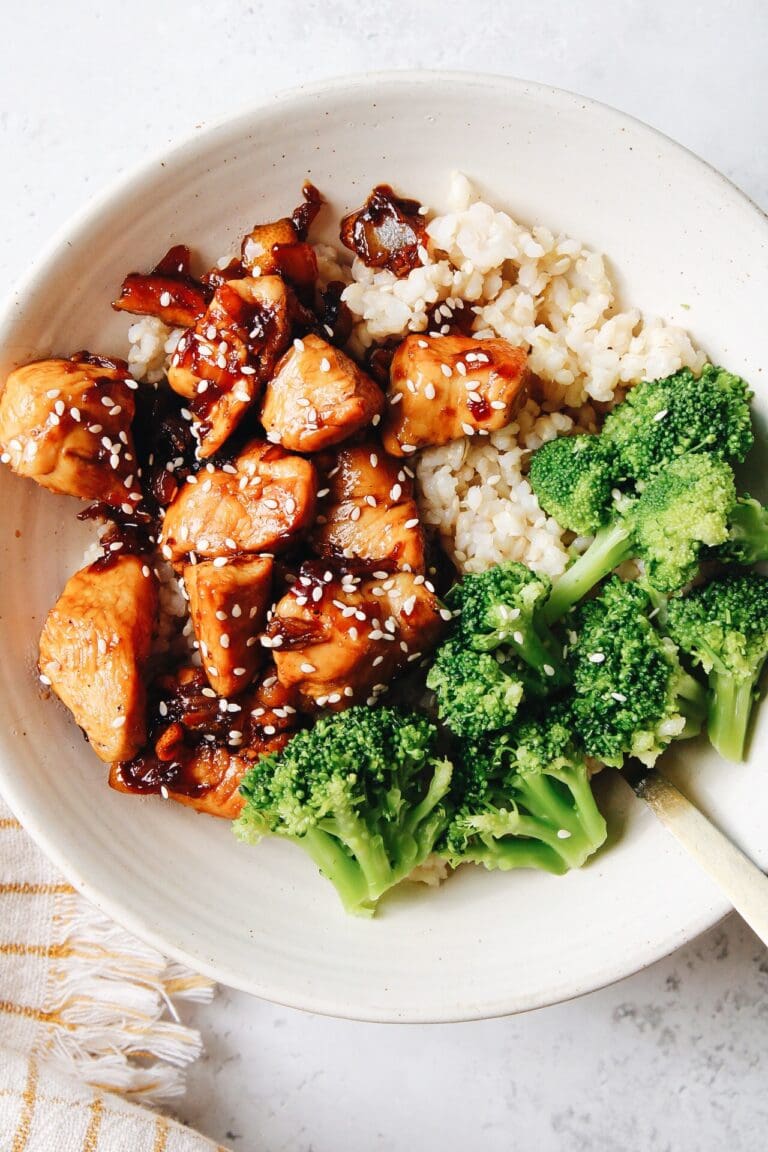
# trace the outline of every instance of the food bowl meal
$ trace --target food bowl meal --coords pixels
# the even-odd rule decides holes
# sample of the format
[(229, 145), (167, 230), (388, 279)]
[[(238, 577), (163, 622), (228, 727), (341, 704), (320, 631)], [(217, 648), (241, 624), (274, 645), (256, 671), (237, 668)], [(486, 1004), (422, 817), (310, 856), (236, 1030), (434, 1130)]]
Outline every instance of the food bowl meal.
[(454, 1020), (517, 1011), (579, 994), (652, 962), (724, 912), (720, 897), (601, 767), (658, 759), (758, 862), (767, 862), (758, 816), (765, 720), (753, 706), (768, 642), (767, 517), (760, 482), (762, 398), (758, 316), (768, 231), (761, 213), (707, 166), (643, 126), (570, 94), (496, 78), (396, 73), (302, 90), (204, 134), (127, 181), (73, 224), (16, 291), (0, 319), (0, 446), (5, 587), (1, 787), (24, 823), (83, 892), (138, 935), (222, 981), (284, 1003), (350, 1017), (389, 1020)]

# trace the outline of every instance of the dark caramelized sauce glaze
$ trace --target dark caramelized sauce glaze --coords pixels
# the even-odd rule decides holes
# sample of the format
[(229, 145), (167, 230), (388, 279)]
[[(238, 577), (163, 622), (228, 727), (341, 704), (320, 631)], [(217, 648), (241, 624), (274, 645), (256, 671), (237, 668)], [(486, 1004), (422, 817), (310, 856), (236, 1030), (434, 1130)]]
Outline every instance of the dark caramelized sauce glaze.
[(78, 519), (82, 521), (91, 520), (106, 521), (108, 525), (100, 540), (105, 553), (90, 566), (95, 571), (102, 571), (112, 567), (124, 554), (143, 555), (152, 550), (154, 523), (149, 516), (138, 511), (133, 516), (99, 501), (78, 513)]
[(344, 217), (341, 222), (340, 237), (343, 244), (358, 255), (368, 267), (387, 268), (400, 278), (421, 264), (418, 248), (426, 243), (426, 220), (419, 210), (419, 201), (398, 197), (389, 185), (382, 184), (375, 187), (362, 208)]
[(184, 401), (164, 383), (154, 387), (142, 387), (136, 394), (136, 415), (132, 427), (144, 498), (144, 507), (152, 517), (159, 520), (164, 509), (170, 504), (187, 475), (199, 466), (195, 453), (195, 442), (191, 430), (191, 423), (183, 418)]
[(396, 350), (400, 342), (399, 340), (390, 340), (371, 346), (366, 352), (364, 359), (364, 367), (366, 371), (380, 387), (386, 390), (390, 381), (390, 368)]
[(343, 281), (330, 281), (319, 294), (319, 302), (316, 312), (319, 326), (317, 330), (321, 337), (339, 346), (343, 346), (350, 338), (354, 324), (352, 315), (347, 305), (342, 299), (342, 294), (346, 286)]
[(483, 421), (489, 419), (492, 414), (490, 403), (487, 398), (481, 396), (479, 400), (467, 399), (467, 408), (475, 419), (479, 421)]
[(311, 182), (307, 181), (302, 188), (304, 202), (295, 209), (291, 216), (291, 220), (296, 230), (299, 240), (306, 240), (311, 226), (325, 201), (317, 189)]
[(234, 258), (223, 268), (214, 267), (204, 274), (202, 278), (202, 283), (211, 290), (211, 294), (228, 281), (244, 278), (249, 274), (240, 259)]
[[(72, 355), (70, 359), (73, 364), (87, 364), (107, 369), (111, 369), (122, 373), (128, 378), (129, 372), (127, 361), (116, 357), (108, 358), (83, 349)], [(111, 378), (104, 377), (105, 379), (111, 382)]]
[[(205, 777), (205, 757), (225, 752), (248, 763), (283, 746), (303, 720), (295, 711), (287, 714), (282, 710), (294, 697), (276, 681), (273, 670), (258, 686), (237, 698), (238, 711), (223, 710), (221, 699), (212, 694), (202, 669), (187, 665), (175, 672), (159, 676), (149, 688), (149, 739), (146, 749), (132, 760), (113, 765), (114, 785), (123, 790), (138, 793), (156, 793), (163, 789), (197, 799), (216, 786), (218, 780)], [(242, 733), (242, 741), (234, 746), (229, 737), (233, 729)]]

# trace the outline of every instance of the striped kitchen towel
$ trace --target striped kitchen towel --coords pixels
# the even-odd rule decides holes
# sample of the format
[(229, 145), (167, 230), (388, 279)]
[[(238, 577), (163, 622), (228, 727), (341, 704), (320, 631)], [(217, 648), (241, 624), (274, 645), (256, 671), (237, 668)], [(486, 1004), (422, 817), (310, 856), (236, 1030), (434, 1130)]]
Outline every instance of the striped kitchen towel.
[(138, 1105), (166, 1103), (184, 1092), (184, 1068), (201, 1053), (200, 1034), (180, 1022), (174, 1005), (181, 1000), (209, 1001), (213, 994), (212, 982), (164, 959), (88, 905), (42, 855), (0, 798), (0, 1152), (211, 1152), (217, 1145), (160, 1114)]

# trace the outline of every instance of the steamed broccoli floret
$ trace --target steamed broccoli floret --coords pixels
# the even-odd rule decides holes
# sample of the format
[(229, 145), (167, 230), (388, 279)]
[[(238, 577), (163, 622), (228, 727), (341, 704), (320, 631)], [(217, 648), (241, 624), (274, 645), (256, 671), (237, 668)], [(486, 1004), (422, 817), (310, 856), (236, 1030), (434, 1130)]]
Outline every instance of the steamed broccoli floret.
[[(541, 619), (541, 611), (551, 591), (551, 583), (546, 576), (536, 574), (524, 565), (516, 562), (505, 562), (494, 566), (480, 574), (468, 574), (449, 593), (445, 600), (459, 615), (456, 628), (465, 645), (478, 652), (492, 651), (507, 644), (515, 658), (523, 662), (541, 682), (542, 691), (561, 681), (563, 669), (560, 646)], [(530, 674), (525, 673), (522, 679), (530, 681)]]
[(695, 588), (686, 596), (668, 604), (667, 628), (674, 641), (708, 672), (710, 689), (708, 731), (713, 746), (727, 759), (738, 761), (743, 757), (751, 711), (757, 692), (757, 685), (768, 651), (768, 577), (751, 572), (723, 576), (706, 585)]
[(615, 448), (618, 472), (621, 477), (635, 481), (648, 479), (680, 455), (690, 452), (706, 452), (726, 461), (742, 461), (752, 445), (753, 439), (749, 402), (753, 394), (744, 379), (708, 363), (698, 378), (686, 367), (666, 379), (638, 383), (606, 418), (601, 435)]
[(290, 839), (303, 847), (337, 890), (346, 909), (355, 914), (372, 915), (380, 897), (426, 859), (447, 824), (449, 815), (443, 802), (451, 784), (452, 764), (436, 756), (436, 728), (424, 717), (390, 708), (353, 707), (346, 711), (319, 719), (313, 728), (298, 732), (281, 752), (263, 757), (246, 775), (240, 787), (246, 804), (234, 828), (240, 838), (253, 843), (268, 833)]
[(562, 616), (618, 565), (632, 557), (644, 561), (647, 581), (660, 592), (675, 591), (696, 576), (702, 549), (724, 543), (728, 534), (728, 518), (736, 498), (733, 474), (728, 465), (711, 455), (691, 454), (676, 458), (648, 484), (638, 499), (625, 503), (626, 510), (597, 533), (593, 542), (556, 582), (542, 616), (550, 624)]
[(613, 445), (604, 436), (585, 435), (561, 436), (544, 444), (532, 457), (528, 478), (542, 508), (564, 528), (581, 535), (592, 534), (610, 519), (612, 512), (612, 493), (615, 482), (615, 466)]
[(764, 507), (756, 500), (746, 495), (737, 499), (729, 517), (728, 538), (716, 551), (717, 557), (723, 560), (748, 565), (768, 561), (768, 509)]
[(467, 645), (463, 635), (454, 632), (439, 648), (427, 677), (427, 686), (436, 693), (439, 717), (443, 723), (459, 736), (476, 737), (485, 732), (498, 730), (512, 723), (524, 693), (523, 681), (499, 662), (495, 655), (485, 652), (477, 652)]
[(492, 869), (506, 870), (517, 867), (536, 867), (558, 874), (581, 865), (606, 839), (606, 826), (592, 795), (587, 768), (581, 755), (575, 749), (570, 732), (555, 713), (538, 720), (523, 722), (498, 737), (488, 736), (465, 745), (453, 792), (457, 808), (438, 850), (454, 866), (470, 861)]
[(588, 755), (619, 768), (627, 757), (634, 757), (651, 766), (672, 740), (697, 735), (705, 716), (706, 700), (704, 688), (682, 668), (674, 642), (656, 633), (647, 616), (650, 600), (648, 594), (638, 583), (623, 583), (613, 576), (599, 596), (583, 605), (577, 614), (571, 654), (573, 674), (573, 695), (570, 706), (574, 728)]

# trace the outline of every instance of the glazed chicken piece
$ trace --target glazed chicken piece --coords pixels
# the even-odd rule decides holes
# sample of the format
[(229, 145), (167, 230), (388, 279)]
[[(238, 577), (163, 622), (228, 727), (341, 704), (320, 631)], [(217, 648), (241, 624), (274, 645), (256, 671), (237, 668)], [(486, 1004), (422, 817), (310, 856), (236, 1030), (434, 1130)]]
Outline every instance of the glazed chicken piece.
[(158, 601), (157, 581), (141, 556), (113, 554), (72, 575), (46, 620), (40, 640), (39, 665), (41, 676), (70, 710), (100, 759), (109, 762), (134, 757), (146, 739), (146, 700), (144, 673), (150, 652)]
[(292, 219), (285, 217), (270, 223), (256, 225), (245, 237), (242, 243), (242, 265), (251, 273), (264, 276), (280, 274), (281, 268), (274, 250), (275, 246), (289, 246), (299, 243), (299, 234)]
[(289, 345), (291, 326), (289, 290), (283, 280), (276, 276), (230, 280), (218, 286), (204, 315), (182, 335), (172, 359), (167, 378), (171, 388), (188, 400), (201, 457), (207, 458), (219, 449), (261, 393), (264, 382), (271, 376), (278, 359)]
[(149, 274), (131, 273), (123, 281), (120, 297), (111, 304), (115, 310), (156, 317), (169, 327), (191, 327), (206, 310), (207, 296), (203, 284), (192, 277), (190, 271), (190, 251), (185, 245), (178, 245), (171, 248)]
[(272, 557), (244, 556), (232, 558), (226, 566), (217, 566), (211, 561), (186, 565), (183, 570), (183, 580), (189, 599), (191, 615), (206, 674), (211, 685), (221, 696), (236, 695), (251, 681), (260, 662), (262, 650), (257, 638), (264, 625), (272, 586), (273, 562)]
[(274, 377), (267, 385), (261, 412), (261, 420), (269, 439), (295, 451), (315, 452), (348, 439), (381, 415), (384, 407), (384, 397), (380, 388), (344, 353), (316, 335), (308, 335), (297, 341), (277, 365)]
[(215, 469), (210, 463), (194, 477), (194, 483), (185, 483), (167, 509), (162, 530), (161, 542), (163, 555), (177, 565), (194, 552), (199, 558), (221, 558), (218, 566), (223, 567), (228, 557), (235, 553), (270, 552), (286, 548), (313, 521), (317, 486), (315, 465), (301, 457), (288, 454), (279, 446), (253, 439), (231, 463)]
[(244, 802), (237, 789), (245, 772), (259, 757), (284, 748), (298, 722), (295, 694), (280, 686), (273, 668), (255, 689), (233, 701), (218, 696), (207, 684), (202, 669), (189, 665), (159, 679), (153, 687), (152, 733), (148, 748), (130, 761), (113, 764), (109, 783), (118, 791), (134, 793), (159, 793), (197, 810), (231, 820), (237, 817)]
[(319, 513), (312, 538), (314, 549), (319, 555), (333, 559), (359, 560), (372, 567), (379, 566), (387, 570), (404, 570), (419, 573), (424, 571), (424, 539), (417, 506), (413, 494), (413, 479), (410, 470), (384, 453), (379, 444), (370, 443), (340, 449), (326, 478), (327, 494), (318, 504)]
[(272, 651), (281, 684), (299, 691), (306, 707), (340, 710), (358, 702), (375, 702), (398, 670), (415, 661), (435, 645), (451, 613), (442, 606), (424, 577), (400, 572), (382, 579), (365, 580), (313, 561), (302, 566), (297, 582), (277, 604), (262, 641)]
[(133, 392), (137, 387), (122, 363), (105, 360), (81, 352), (70, 360), (52, 359), (29, 363), (11, 372), (0, 397), (0, 459), (18, 473), (55, 492), (103, 502), (130, 512), (141, 499), (131, 427), (135, 409)]
[(502, 339), (477, 340), (459, 335), (435, 336), (409, 335), (399, 346), (391, 363), (388, 401), (383, 420), (383, 441), (387, 451), (396, 456), (406, 456), (424, 447), (444, 444), (463, 436), (486, 435), (509, 424), (526, 399), (528, 387), (527, 355), (524, 349), (515, 347)]

